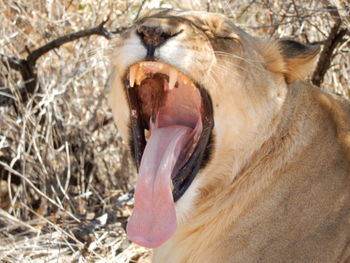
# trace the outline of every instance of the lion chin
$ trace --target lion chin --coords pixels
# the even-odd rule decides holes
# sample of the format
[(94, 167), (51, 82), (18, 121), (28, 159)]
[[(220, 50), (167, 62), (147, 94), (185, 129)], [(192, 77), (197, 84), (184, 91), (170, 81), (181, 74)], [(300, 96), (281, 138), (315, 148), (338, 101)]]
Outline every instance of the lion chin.
[(313, 71), (319, 50), (319, 46), (302, 44), (291, 40), (265, 39), (254, 38), (235, 26), (230, 20), (221, 15), (201, 12), (160, 9), (150, 11), (137, 20), (134, 25), (113, 42), (110, 58), (113, 64), (110, 99), (115, 121), (124, 140), (129, 142), (138, 172), (135, 194), (135, 206), (127, 227), (129, 239), (143, 246), (154, 248), (153, 262), (181, 263), (262, 262), (345, 262), (350, 260), (350, 103), (344, 99), (327, 93), (303, 81)]

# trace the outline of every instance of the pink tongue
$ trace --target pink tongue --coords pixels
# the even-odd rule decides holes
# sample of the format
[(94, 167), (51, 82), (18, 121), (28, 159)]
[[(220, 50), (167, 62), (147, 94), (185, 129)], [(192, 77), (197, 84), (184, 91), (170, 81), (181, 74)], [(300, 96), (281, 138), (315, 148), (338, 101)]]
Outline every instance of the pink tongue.
[(171, 177), (177, 160), (182, 150), (189, 139), (193, 130), (189, 127), (176, 125), (168, 127), (158, 128), (153, 130), (145, 148), (141, 162), (135, 193), (135, 204), (132, 216), (129, 220), (127, 227), (127, 232), (129, 239), (138, 244), (143, 246), (152, 248), (160, 245), (172, 236), (175, 230), (177, 225), (175, 210), (171, 187)]

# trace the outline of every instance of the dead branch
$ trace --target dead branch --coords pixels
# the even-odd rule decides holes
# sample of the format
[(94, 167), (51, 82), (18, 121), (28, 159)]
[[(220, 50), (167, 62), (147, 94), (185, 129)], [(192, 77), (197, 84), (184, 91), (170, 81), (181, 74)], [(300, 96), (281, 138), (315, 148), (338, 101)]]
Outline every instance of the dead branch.
[(139, 17), (141, 12), (144, 6), (146, 1), (144, 0), (143, 0), (141, 4), (135, 17), (134, 20), (135, 22)]
[(312, 83), (317, 86), (320, 86), (323, 81), (324, 77), (326, 73), (330, 67), (332, 59), (334, 55), (334, 52), (339, 45), (345, 41), (344, 36), (349, 33), (347, 29), (342, 29), (338, 31), (339, 30), (335, 25), (332, 29), (330, 34), (328, 38), (320, 55), (320, 57), (315, 71), (312, 78)]
[(11, 57), (0, 54), (0, 60), (7, 68), (12, 69), (18, 71), (21, 75), (25, 83), (24, 86), (24, 90), (21, 90), (20, 94), (22, 95), (22, 102), (25, 103), (28, 99), (34, 92), (38, 84), (37, 80), (36, 65), (37, 60), (43, 55), (52, 50), (58, 48), (64, 44), (81, 38), (86, 37), (93, 35), (97, 35), (102, 36), (108, 39), (111, 39), (112, 35), (104, 26), (107, 23), (108, 19), (107, 19), (95, 27), (83, 30), (66, 35), (54, 40), (39, 48), (29, 53), (26, 59), (22, 59), (15, 57)]
[(87, 37), (93, 35), (99, 35), (104, 37), (108, 39), (111, 39), (111, 34), (108, 30), (103, 27), (107, 23), (108, 19), (101, 23), (97, 26), (92, 28), (83, 30), (63, 36), (57, 39), (52, 41), (45, 45), (33, 51), (28, 55), (27, 60), (29, 66), (34, 67), (37, 60), (40, 57), (51, 50), (52, 50), (59, 47), (64, 44), (78, 39), (83, 37)]
[[(329, 35), (325, 41), (316, 69), (312, 77), (312, 83), (317, 86), (320, 86), (323, 81), (324, 77), (326, 73), (330, 67), (336, 49), (339, 45), (345, 41), (344, 36), (350, 32), (347, 28), (341, 28), (342, 24), (342, 20), (341, 19), (338, 11), (335, 6), (328, 5), (327, 8), (333, 19), (335, 23), (334, 24)], [(329, 5), (329, 1), (325, 0), (324, 3)]]

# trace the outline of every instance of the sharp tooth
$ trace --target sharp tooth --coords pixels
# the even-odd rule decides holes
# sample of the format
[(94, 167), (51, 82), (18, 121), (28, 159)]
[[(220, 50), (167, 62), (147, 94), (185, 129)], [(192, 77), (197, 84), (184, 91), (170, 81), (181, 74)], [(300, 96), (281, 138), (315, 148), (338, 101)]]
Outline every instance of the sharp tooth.
[(131, 116), (135, 118), (137, 118), (137, 111), (133, 109), (132, 111), (131, 109)]
[(171, 67), (169, 71), (169, 90), (170, 90), (174, 89), (177, 79), (178, 73), (176, 69)]
[(169, 83), (168, 82), (164, 82), (164, 90), (165, 92), (169, 90)]
[(149, 137), (151, 136), (151, 132), (149, 130), (145, 129), (144, 128), (144, 133), (146, 141), (148, 141)]
[(188, 77), (183, 74), (181, 74), (181, 79), (184, 85), (187, 85), (189, 81)]
[(134, 65), (130, 67), (129, 78), (129, 85), (130, 87), (134, 87), (136, 75), (139, 66), (138, 65)]
[(142, 68), (140, 67), (139, 66), (137, 71), (136, 78), (136, 84), (139, 85), (140, 85), (142, 81), (146, 78), (146, 76)]

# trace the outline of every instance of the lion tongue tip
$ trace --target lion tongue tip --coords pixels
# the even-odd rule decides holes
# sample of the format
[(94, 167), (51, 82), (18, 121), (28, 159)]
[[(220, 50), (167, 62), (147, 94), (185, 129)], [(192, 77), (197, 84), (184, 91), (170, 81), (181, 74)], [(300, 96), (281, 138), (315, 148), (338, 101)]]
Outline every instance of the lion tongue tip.
[(127, 234), (129, 239), (135, 243), (141, 246), (149, 248), (154, 248), (158, 247), (168, 240), (174, 233), (176, 230), (177, 226), (176, 219), (175, 222), (169, 224), (167, 229), (167, 233), (163, 233), (160, 235), (157, 233), (153, 235), (142, 235), (142, 233), (136, 232), (135, 234), (135, 228), (133, 225), (132, 221), (128, 223), (127, 228)]

